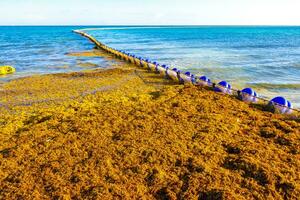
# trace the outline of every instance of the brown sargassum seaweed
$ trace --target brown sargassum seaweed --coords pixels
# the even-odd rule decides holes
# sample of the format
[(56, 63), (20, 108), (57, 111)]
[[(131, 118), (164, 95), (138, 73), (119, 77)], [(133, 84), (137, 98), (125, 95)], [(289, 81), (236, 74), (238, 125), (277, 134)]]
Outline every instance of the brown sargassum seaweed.
[(30, 77), (9, 82), (1, 86), (0, 131), (0, 199), (219, 199), (297, 199), (300, 195), (300, 122), (298, 117), (279, 115), (261, 111), (259, 108), (239, 101), (235, 98), (192, 86), (183, 86), (175, 85), (149, 72), (125, 65), (121, 67), (95, 71)]

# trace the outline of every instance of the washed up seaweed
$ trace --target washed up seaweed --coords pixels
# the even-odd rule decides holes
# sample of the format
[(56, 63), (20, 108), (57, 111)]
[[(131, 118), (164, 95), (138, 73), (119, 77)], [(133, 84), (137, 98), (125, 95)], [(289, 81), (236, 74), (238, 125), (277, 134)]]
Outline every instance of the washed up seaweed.
[(111, 69), (63, 74), (37, 76), (20, 79), (3, 84), (0, 95), (0, 114), (0, 199), (297, 199), (300, 195), (300, 119), (296, 116), (287, 116), (265, 112), (233, 97), (189, 85), (177, 85), (150, 72), (127, 65), (111, 68)]

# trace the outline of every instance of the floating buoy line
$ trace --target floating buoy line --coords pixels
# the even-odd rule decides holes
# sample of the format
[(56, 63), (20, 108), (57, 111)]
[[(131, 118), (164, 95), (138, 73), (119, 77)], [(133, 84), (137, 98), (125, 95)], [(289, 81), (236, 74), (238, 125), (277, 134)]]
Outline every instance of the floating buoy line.
[(94, 37), (84, 32), (83, 30), (74, 30), (74, 32), (88, 39), (97, 46), (96, 47), (116, 56), (118, 58), (126, 61), (149, 70), (158, 73), (162, 76), (173, 80), (181, 84), (193, 84), (193, 85), (211, 88), (215, 91), (219, 92), (224, 94), (235, 95), (241, 100), (245, 102), (252, 103), (258, 103), (260, 100), (266, 103), (268, 110), (278, 113), (285, 114), (290, 114), (295, 111), (300, 113), (300, 110), (293, 108), (292, 103), (283, 97), (279, 96), (269, 100), (265, 98), (261, 97), (251, 88), (244, 88), (243, 90), (233, 89), (230, 84), (225, 81), (222, 81), (218, 83), (213, 83), (208, 77), (204, 76), (196, 76), (189, 72), (184, 72), (179, 69), (170, 67), (166, 65), (162, 65), (156, 62), (152, 62), (148, 59), (143, 58), (127, 52), (109, 47), (95, 39)]

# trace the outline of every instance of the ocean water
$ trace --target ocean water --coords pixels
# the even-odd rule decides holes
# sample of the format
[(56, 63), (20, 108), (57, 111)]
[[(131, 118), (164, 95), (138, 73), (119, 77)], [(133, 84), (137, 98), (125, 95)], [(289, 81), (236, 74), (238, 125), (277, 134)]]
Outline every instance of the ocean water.
[[(235, 88), (253, 87), (262, 96), (270, 98), (277, 96), (286, 96), (296, 107), (300, 108), (300, 27), (234, 27), (194, 26), (192, 27), (0, 27), (0, 65), (11, 65), (17, 68), (16, 74), (0, 78), (4, 80), (16, 78), (33, 74), (65, 72), (66, 71), (77, 71), (83, 69), (78, 66), (78, 62), (91, 62), (102, 68), (109, 61), (99, 58), (77, 58), (66, 56), (67, 52), (75, 52), (93, 49), (93, 45), (88, 41), (71, 32), (74, 29), (89, 28), (85, 31), (100, 41), (114, 48), (127, 51), (159, 63), (177, 67), (183, 70), (190, 71), (198, 75), (205, 75), (215, 81), (226, 80)], [(67, 68), (59, 66), (68, 66)]]
[(199, 27), (149, 27), (102, 29), (92, 29), (85, 31), (100, 41), (114, 48), (127, 51), (159, 63), (179, 67), (180, 69), (192, 72), (198, 75), (205, 75), (217, 82), (223, 80), (228, 81), (234, 88), (241, 89), (245, 87), (252, 87), (263, 97), (271, 98), (277, 96), (283, 96), (289, 99), (296, 107), (300, 108), (300, 27), (224, 27), (203, 26)]
[(54, 27), (48, 26), (41, 27), (37, 26), (1, 27), (0, 25), (0, 65), (10, 65), (16, 67), (16, 73), (14, 74), (4, 76), (0, 76), (0, 81), (5, 81), (17, 78), (24, 77), (36, 74), (41, 74), (56, 73), (76, 71), (85, 70), (85, 68), (80, 65), (83, 63), (93, 63), (100, 67), (106, 66), (106, 60), (100, 58), (74, 57), (66, 55), (68, 53), (85, 51), (90, 50), (95, 46), (85, 39), (80, 37), (72, 32), (72, 30), (85, 27)]

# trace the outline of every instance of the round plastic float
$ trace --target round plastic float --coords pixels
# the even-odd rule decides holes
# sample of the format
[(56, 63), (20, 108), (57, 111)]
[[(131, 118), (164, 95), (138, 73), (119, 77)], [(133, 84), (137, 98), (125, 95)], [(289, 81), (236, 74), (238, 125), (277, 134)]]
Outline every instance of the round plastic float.
[(221, 92), (225, 94), (231, 94), (231, 85), (225, 81), (220, 81), (222, 82), (219, 82), (216, 86), (214, 90), (217, 92)]
[(242, 90), (241, 93), (241, 99), (246, 102), (252, 102), (254, 103), (258, 101), (257, 97), (257, 93), (251, 88), (246, 88)]
[(290, 102), (283, 97), (279, 96), (274, 98), (269, 102), (269, 106), (271, 106), (274, 110), (274, 112), (277, 112), (283, 114), (288, 114), (292, 113), (292, 109), (293, 107), (291, 103), (292, 102)]

